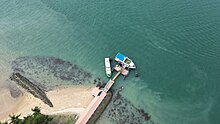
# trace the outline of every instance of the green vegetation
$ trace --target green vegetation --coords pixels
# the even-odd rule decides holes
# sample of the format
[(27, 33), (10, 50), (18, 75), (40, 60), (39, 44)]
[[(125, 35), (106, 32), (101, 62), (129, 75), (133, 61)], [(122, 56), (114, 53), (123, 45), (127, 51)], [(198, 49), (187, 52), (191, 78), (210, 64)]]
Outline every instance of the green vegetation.
[(28, 115), (28, 116), (23, 118), (23, 119), (20, 118), (21, 114), (17, 115), (9, 115), (10, 119), (9, 122), (0, 122), (0, 124), (74, 124), (76, 121), (75, 117), (78, 115), (50, 115), (52, 116), (42, 114), (40, 108), (38, 107), (36, 107), (32, 109), (33, 113), (32, 115)]
[(52, 115), (54, 116), (50, 116), (54, 119), (48, 123), (51, 124), (74, 124), (76, 121), (75, 117), (78, 115), (73, 116), (75, 115)]
[(25, 119), (20, 119), (20, 115), (22, 114), (16, 115), (10, 115), (10, 121), (8, 122), (1, 123), (0, 121), (0, 124), (47, 124), (51, 121), (52, 121), (53, 118), (48, 116), (49, 115), (45, 115), (40, 113), (40, 108), (38, 107), (36, 107), (32, 109), (33, 113), (33, 114), (26, 117), (23, 118)]

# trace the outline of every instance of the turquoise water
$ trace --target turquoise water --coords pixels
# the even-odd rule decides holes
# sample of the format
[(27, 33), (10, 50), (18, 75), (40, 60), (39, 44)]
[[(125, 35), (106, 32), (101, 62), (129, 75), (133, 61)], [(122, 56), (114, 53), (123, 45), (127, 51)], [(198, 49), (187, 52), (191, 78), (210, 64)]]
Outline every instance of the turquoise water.
[(91, 0), (89, 1), (81, 0), (79, 1), (73, 0), (1, 0), (0, 5), (0, 39), (1, 73), (7, 73), (4, 71), (10, 71), (8, 63), (18, 57), (23, 56), (52, 56), (76, 63), (92, 74), (101, 77), (106, 80), (104, 72), (103, 59), (106, 56), (113, 56), (120, 51), (134, 60), (137, 66), (137, 70), (140, 74), (140, 78), (135, 78), (132, 73), (124, 82), (121, 76), (113, 88), (116, 88), (122, 85), (125, 87), (122, 93), (124, 97), (131, 101), (133, 105), (141, 107), (151, 115), (154, 122), (161, 124), (218, 124), (220, 121), (219, 117), (220, 113), (220, 95), (219, 91), (220, 87), (220, 33), (220, 1), (214, 0), (184, 1), (180, 0), (170, 1), (140, 0), (134, 1), (128, 0), (106, 1)]

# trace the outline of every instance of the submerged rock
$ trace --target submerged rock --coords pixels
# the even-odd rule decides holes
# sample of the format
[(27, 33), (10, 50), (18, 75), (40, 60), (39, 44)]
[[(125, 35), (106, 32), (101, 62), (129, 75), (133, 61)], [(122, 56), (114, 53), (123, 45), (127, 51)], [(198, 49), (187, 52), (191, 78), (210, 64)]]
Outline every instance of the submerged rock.
[(41, 99), (43, 102), (51, 107), (53, 107), (53, 104), (52, 103), (47, 96), (43, 90), (33, 83), (26, 78), (24, 77), (19, 73), (13, 73), (10, 78), (12, 80), (16, 82), (19, 86), (23, 88), (37, 98)]
[(22, 95), (23, 94), (21, 90), (19, 88), (15, 87), (11, 87), (9, 88), (11, 96), (14, 98), (16, 98)]
[[(143, 109), (139, 109), (137, 108), (129, 101), (120, 94), (121, 89), (119, 90), (113, 91), (113, 96), (111, 101), (101, 117), (102, 118), (108, 118), (106, 119), (110, 121), (109, 122), (116, 124), (125, 124), (123, 123), (130, 124), (153, 124), (155, 123), (151, 120), (150, 119), (150, 115), (147, 114), (149, 113), (145, 113)], [(101, 124), (102, 122), (101, 118), (98, 122), (97, 120), (97, 124)]]
[(72, 85), (87, 84), (92, 82), (92, 75), (73, 63), (57, 58), (53, 57), (47, 57), (33, 56), (35, 57), (29, 56), (25, 56), (27, 57), (22, 57), (18, 58), (11, 63), (12, 65), (12, 70), (21, 74), (26, 77), (45, 91), (51, 90), (57, 87), (58, 86), (68, 85)]

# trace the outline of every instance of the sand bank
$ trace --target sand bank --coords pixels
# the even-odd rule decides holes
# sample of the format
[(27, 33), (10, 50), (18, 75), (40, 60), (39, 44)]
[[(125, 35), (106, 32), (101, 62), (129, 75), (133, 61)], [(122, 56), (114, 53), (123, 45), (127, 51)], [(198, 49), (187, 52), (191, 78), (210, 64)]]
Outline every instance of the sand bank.
[(3, 121), (8, 119), (9, 114), (23, 114), (20, 116), (25, 116), (29, 114), (31, 114), (31, 108), (35, 108), (33, 107), (38, 106), (41, 108), (42, 113), (47, 114), (54, 114), (65, 113), (80, 114), (84, 111), (88, 104), (92, 101), (93, 97), (91, 94), (91, 92), (94, 87), (95, 86), (72, 86), (72, 87), (56, 89), (57, 90), (50, 91), (46, 93), (48, 97), (51, 101), (53, 103), (54, 107), (52, 108), (45, 104), (40, 100), (28, 93), (24, 93), (22, 97), (16, 98), (12, 98), (9, 91), (5, 89), (1, 89), (0, 92), (0, 101), (4, 101), (0, 103), (1, 108), (0, 113), (0, 121)]

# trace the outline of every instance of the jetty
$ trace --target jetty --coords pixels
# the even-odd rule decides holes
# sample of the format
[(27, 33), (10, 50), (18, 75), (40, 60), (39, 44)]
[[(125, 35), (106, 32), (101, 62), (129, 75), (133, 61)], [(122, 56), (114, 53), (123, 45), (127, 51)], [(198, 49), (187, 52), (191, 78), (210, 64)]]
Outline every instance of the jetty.
[(88, 124), (88, 123), (95, 112), (107, 95), (108, 92), (115, 82), (115, 81), (120, 74), (124, 75), (122, 76), (127, 76), (129, 73), (129, 68), (135, 68), (135, 66), (132, 60), (120, 53), (118, 53), (115, 58), (115, 60), (121, 65), (116, 65), (113, 69), (117, 71), (117, 74), (111, 79), (108, 82), (103, 89), (95, 88), (93, 89), (92, 94), (94, 97), (94, 98), (91, 102), (87, 107), (83, 114), (82, 114), (76, 122), (76, 124)]

